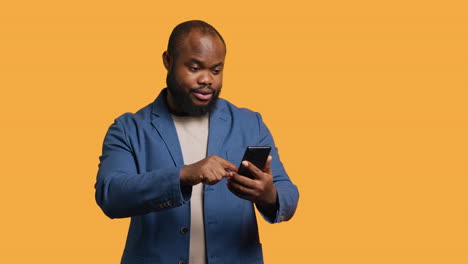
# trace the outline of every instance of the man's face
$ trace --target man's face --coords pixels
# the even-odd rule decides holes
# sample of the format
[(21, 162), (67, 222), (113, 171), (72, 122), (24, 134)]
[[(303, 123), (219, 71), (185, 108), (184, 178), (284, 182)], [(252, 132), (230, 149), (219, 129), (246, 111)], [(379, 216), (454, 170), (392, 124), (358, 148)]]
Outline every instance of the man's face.
[(202, 34), (197, 31), (192, 31), (182, 39), (181, 43), (177, 56), (168, 57), (166, 53), (165, 64), (168, 69), (167, 81), (168, 91), (168, 103), (174, 113), (193, 116), (203, 115), (211, 110), (215, 104), (222, 87), (222, 79), (225, 54), (225, 46), (218, 36), (207, 34)]

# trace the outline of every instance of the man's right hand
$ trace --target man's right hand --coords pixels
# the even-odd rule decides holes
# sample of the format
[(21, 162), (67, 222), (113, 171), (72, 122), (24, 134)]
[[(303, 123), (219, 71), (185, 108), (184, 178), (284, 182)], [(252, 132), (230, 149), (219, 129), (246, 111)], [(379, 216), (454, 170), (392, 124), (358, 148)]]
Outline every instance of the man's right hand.
[(192, 164), (184, 166), (181, 170), (180, 175), (180, 179), (181, 185), (187, 185), (192, 186), (197, 184), (201, 182), (211, 185), (215, 184), (220, 181), (224, 177), (228, 177), (232, 176), (231, 171), (237, 172), (238, 167), (230, 162), (219, 157), (220, 156), (212, 155), (211, 156)]

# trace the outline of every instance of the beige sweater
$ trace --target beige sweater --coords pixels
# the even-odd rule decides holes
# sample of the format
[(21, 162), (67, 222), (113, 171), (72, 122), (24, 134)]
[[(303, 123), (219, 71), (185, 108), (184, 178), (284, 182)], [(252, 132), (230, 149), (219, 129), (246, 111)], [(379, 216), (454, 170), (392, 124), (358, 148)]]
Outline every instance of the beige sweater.
[[(184, 163), (186, 165), (194, 163), (205, 158), (207, 153), (207, 148), (209, 125), (209, 119), (208, 114), (201, 117), (177, 116), (172, 115), (181, 147)], [(191, 207), (190, 245), (189, 262), (191, 264), (206, 264), (206, 251), (204, 226), (203, 203), (203, 193), (204, 185), (201, 183), (193, 186), (191, 199), (190, 203)]]

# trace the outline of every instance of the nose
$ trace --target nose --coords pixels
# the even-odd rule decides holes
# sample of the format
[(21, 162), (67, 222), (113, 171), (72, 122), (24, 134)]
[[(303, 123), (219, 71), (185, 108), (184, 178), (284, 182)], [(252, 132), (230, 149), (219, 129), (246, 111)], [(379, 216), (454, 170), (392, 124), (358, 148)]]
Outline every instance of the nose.
[(199, 76), (198, 79), (198, 84), (207, 86), (211, 86), (213, 82), (213, 78), (210, 72), (208, 71), (202, 71)]

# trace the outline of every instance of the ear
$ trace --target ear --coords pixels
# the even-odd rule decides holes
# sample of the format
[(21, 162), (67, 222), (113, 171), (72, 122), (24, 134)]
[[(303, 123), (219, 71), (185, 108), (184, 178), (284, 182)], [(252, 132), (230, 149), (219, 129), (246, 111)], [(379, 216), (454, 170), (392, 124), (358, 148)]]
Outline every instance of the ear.
[(168, 53), (167, 51), (164, 51), (162, 55), (163, 62), (164, 66), (168, 72), (171, 68), (172, 60), (172, 58)]

